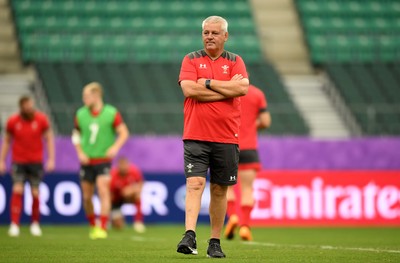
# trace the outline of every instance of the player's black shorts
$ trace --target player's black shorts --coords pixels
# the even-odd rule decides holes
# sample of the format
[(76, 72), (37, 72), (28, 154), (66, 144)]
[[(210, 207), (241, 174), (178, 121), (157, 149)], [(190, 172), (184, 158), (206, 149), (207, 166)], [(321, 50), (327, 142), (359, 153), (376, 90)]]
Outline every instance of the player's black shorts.
[(239, 158), (239, 148), (237, 144), (231, 144), (211, 142), (191, 140), (184, 140), (184, 168), (186, 177), (199, 176), (206, 177), (208, 169), (210, 169), (210, 182), (221, 185), (232, 185), (236, 184)]
[(239, 158), (239, 171), (246, 170), (253, 170), (258, 171), (262, 169), (261, 164), (259, 160), (258, 151), (254, 149), (255, 150), (241, 150)]
[(80, 177), (82, 181), (86, 181), (91, 183), (95, 183), (98, 176), (110, 176), (110, 173), (111, 163), (109, 162), (105, 163), (104, 163), (92, 165), (82, 165), (80, 171)]
[(43, 167), (42, 163), (37, 163), (21, 164), (13, 163), (12, 166), (12, 179), (14, 183), (23, 183), (26, 181), (30, 182), (31, 187), (38, 187), (42, 179), (44, 173), (43, 171)]
[(128, 203), (130, 203), (122, 199), (114, 201), (113, 201), (112, 201), (111, 205), (111, 209), (113, 210), (118, 209), (120, 209), (123, 204)]
[(260, 163), (259, 162), (259, 158), (258, 151), (256, 150), (242, 150), (240, 151), (239, 160), (239, 164)]

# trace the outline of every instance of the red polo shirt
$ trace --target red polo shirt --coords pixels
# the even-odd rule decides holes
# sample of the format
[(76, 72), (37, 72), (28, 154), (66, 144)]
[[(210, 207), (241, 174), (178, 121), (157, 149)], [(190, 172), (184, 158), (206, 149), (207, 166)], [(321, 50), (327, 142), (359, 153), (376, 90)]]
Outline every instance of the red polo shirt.
[(247, 94), (241, 98), (242, 113), (241, 117), (240, 138), (240, 143), (239, 145), (241, 150), (252, 150), (257, 149), (257, 120), (261, 112), (265, 112), (267, 109), (267, 102), (264, 93), (259, 89), (252, 85), (250, 85)]
[(6, 128), (8, 133), (12, 136), (12, 159), (13, 163), (25, 164), (32, 163), (41, 163), (43, 160), (43, 133), (49, 129), (49, 123), (46, 115), (40, 112), (36, 111), (32, 120), (26, 120), (22, 118), (20, 114), (13, 115), (8, 119)]
[[(190, 98), (186, 98), (184, 104), (184, 124), (183, 139), (206, 141), (222, 143), (226, 143), (239, 144), (239, 132), (241, 108), (240, 103), (240, 97), (213, 102), (201, 102)], [(184, 80), (191, 80), (197, 82), (198, 79), (203, 78), (225, 81), (229, 81), (235, 74), (241, 74), (244, 78), (248, 77), (245, 65), (241, 57), (231, 52), (225, 51), (217, 59), (213, 60), (208, 56), (204, 50), (199, 50), (188, 54), (183, 58), (179, 79), (179, 83)]]

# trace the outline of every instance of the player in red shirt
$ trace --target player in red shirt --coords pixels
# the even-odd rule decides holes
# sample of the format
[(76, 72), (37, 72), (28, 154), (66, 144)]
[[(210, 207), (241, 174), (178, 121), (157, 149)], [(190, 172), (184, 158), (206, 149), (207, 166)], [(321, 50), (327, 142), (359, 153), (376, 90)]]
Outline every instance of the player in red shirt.
[(186, 181), (185, 227), (186, 231), (184, 236), (177, 246), (177, 252), (187, 254), (198, 254), (195, 233), (202, 195), (205, 187), (208, 169), (210, 169), (210, 211), (211, 235), (207, 252), (208, 257), (225, 258), (220, 245), (220, 237), (224, 222), (227, 204), (226, 193), (229, 185), (234, 185), (236, 181), (239, 155), (239, 131), (241, 110), (240, 105), (240, 97), (247, 93), (249, 82), (245, 65), (241, 57), (225, 50), (224, 45), (228, 38), (228, 23), (223, 17), (212, 16), (205, 19), (202, 24), (202, 36), (204, 49), (187, 54), (182, 61), (179, 82), (185, 97), (184, 106), (184, 129), (183, 133), (184, 149), (184, 157)]
[(117, 166), (111, 170), (111, 193), (112, 207), (111, 216), (112, 224), (115, 228), (120, 229), (123, 227), (124, 222), (124, 218), (121, 212), (121, 206), (125, 203), (133, 203), (136, 207), (136, 213), (133, 226), (136, 232), (141, 233), (145, 233), (145, 227), (143, 223), (143, 215), (141, 209), (141, 194), (144, 182), (142, 174), (139, 168), (133, 164), (130, 164), (128, 159), (124, 157), (118, 158)]
[(11, 116), (7, 121), (6, 132), (3, 141), (0, 154), (0, 174), (4, 174), (6, 170), (6, 165), (5, 160), (10, 147), (12, 148), (12, 177), (13, 183), (12, 194), (10, 202), (10, 208), (11, 222), (9, 231), (9, 235), (14, 237), (19, 236), (20, 231), (19, 226), (22, 207), (22, 199), (24, 188), (24, 182), (29, 181), (31, 188), (32, 200), (32, 222), (30, 228), (31, 234), (35, 236), (41, 236), (42, 232), (39, 223), (40, 216), (39, 205), (39, 187), (43, 174), (43, 170), (42, 166), (43, 160), (43, 137), (46, 140), (48, 157), (45, 169), (49, 172), (53, 170), (55, 165), (54, 152), (54, 137), (47, 118), (44, 113), (35, 110), (33, 99), (27, 96), (22, 96), (19, 101), (20, 112)]
[(233, 239), (236, 227), (240, 225), (239, 234), (242, 240), (248, 241), (252, 240), (252, 235), (250, 229), (250, 214), (254, 206), (253, 189), (253, 183), (261, 166), (259, 162), (257, 136), (257, 129), (268, 128), (271, 124), (271, 118), (270, 114), (267, 110), (267, 101), (262, 91), (251, 84), (247, 95), (241, 98), (242, 105), (242, 109), (240, 133), (240, 141), (239, 170), (238, 174), (240, 182), (240, 191), (241, 195), (240, 204), (241, 216), (240, 221), (236, 211), (235, 193), (233, 187), (229, 187), (227, 195), (228, 203), (227, 213), (229, 218), (224, 234), (226, 238)]

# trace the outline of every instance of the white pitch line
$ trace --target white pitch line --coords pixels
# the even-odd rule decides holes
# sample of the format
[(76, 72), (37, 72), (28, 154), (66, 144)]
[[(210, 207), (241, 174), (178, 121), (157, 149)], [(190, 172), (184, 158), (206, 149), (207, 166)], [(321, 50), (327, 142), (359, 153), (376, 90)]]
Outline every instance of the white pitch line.
[(253, 242), (242, 242), (243, 244), (252, 245), (264, 246), (273, 247), (280, 247), (301, 248), (309, 248), (327, 250), (342, 250), (361, 251), (365, 252), (384, 253), (393, 253), (400, 254), (400, 250), (381, 249), (373, 248), (351, 247), (332, 246), (326, 245), (322, 245), (320, 246), (316, 245), (312, 245), (290, 244), (281, 244), (273, 243)]
[(131, 240), (141, 242), (149, 242), (160, 241), (164, 241), (167, 239), (163, 238), (151, 238), (139, 236), (133, 236), (132, 235)]

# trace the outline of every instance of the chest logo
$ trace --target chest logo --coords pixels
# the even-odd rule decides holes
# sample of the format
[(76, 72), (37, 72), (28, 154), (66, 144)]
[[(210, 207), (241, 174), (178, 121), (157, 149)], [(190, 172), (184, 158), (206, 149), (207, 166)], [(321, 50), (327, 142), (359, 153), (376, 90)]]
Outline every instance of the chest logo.
[(201, 69), (207, 69), (207, 68), (206, 64), (200, 64), (199, 67)]
[(229, 66), (228, 65), (224, 65), (221, 67), (223, 70), (223, 74), (230, 74), (228, 72)]

